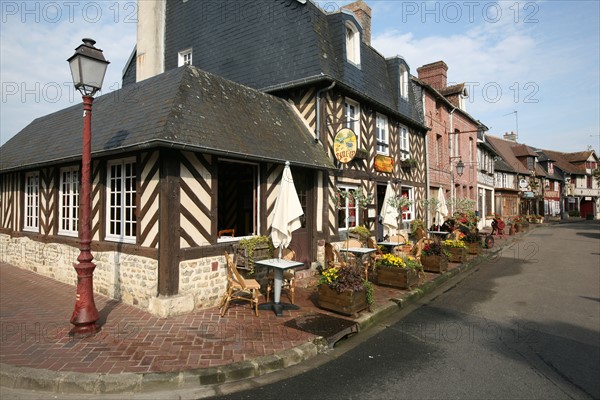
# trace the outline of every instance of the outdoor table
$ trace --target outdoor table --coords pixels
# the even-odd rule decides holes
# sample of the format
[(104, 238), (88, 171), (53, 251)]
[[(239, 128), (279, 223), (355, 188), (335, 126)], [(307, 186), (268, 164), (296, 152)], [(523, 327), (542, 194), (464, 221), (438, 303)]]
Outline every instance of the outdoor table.
[(281, 303), (280, 300), (283, 277), (284, 270), (305, 265), (301, 262), (293, 261), (284, 259), (275, 258), (269, 259), (254, 261), (255, 266), (257, 265), (265, 267), (274, 268), (274, 295), (273, 302), (265, 303), (259, 305), (259, 310), (273, 310), (277, 316), (283, 316), (282, 310), (298, 310), (299, 306), (288, 303)]
[(438, 236), (442, 237), (441, 238), (441, 239), (445, 239), (450, 233), (451, 232), (441, 231), (428, 231), (428, 233), (431, 237), (431, 235)]
[(377, 245), (385, 246), (386, 247), (388, 252), (390, 252), (392, 251), (394, 247), (403, 245), (406, 243), (404, 242), (399, 242), (381, 241), (383, 242), (378, 242)]
[(376, 251), (376, 249), (371, 248), (355, 247), (351, 247), (349, 248), (341, 248), (340, 251), (353, 253), (354, 254), (361, 259), (361, 265), (363, 262), (363, 257)]

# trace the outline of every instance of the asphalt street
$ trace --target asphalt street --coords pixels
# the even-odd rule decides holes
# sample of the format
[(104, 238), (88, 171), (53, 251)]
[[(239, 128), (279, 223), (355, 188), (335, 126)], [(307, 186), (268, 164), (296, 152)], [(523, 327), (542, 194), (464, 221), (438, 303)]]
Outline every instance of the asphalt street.
[(505, 249), (490, 261), (482, 264), (461, 280), (444, 287), (415, 306), (412, 312), (397, 316), (368, 333), (351, 338), (330, 354), (328, 360), (314, 361), (314, 368), (290, 370), (268, 378), (271, 383), (241, 392), (230, 391), (261, 385), (267, 381), (222, 386), (223, 399), (418, 399), (573, 399), (600, 398), (600, 230), (600, 225), (594, 222), (539, 227), (520, 241)]

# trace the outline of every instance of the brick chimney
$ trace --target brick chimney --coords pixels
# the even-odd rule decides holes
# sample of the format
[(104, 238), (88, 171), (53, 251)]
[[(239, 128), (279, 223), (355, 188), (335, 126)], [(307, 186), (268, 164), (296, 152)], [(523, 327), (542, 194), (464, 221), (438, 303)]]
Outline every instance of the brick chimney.
[(447, 87), (447, 76), (448, 66), (442, 61), (438, 61), (433, 63), (427, 64), (417, 68), (418, 78), (439, 91)]
[(362, 39), (367, 45), (371, 45), (371, 21), (372, 9), (362, 0), (360, 0), (342, 7), (342, 8), (353, 12), (363, 29)]
[(517, 140), (517, 133), (516, 135), (514, 131), (513, 133), (512, 130), (509, 134), (507, 131), (504, 135), (504, 139), (510, 141), (516, 142)]

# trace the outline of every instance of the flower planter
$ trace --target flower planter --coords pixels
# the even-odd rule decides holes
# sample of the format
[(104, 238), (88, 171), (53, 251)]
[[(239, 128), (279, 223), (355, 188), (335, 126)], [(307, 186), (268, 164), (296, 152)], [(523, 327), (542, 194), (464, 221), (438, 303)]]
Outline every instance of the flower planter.
[(445, 256), (427, 255), (421, 255), (421, 263), (425, 271), (430, 272), (441, 273), (446, 271), (448, 266), (448, 260)]
[(248, 254), (248, 250), (244, 248), (240, 247), (237, 248), (237, 264), (238, 268), (249, 271), (253, 271), (254, 267), (254, 261), (268, 259), (273, 257), (270, 248), (268, 244), (257, 244), (251, 257)]
[(479, 254), (481, 251), (481, 244), (479, 243), (468, 243), (467, 246), (467, 250), (468, 254), (475, 255)]
[(318, 285), (318, 299), (319, 307), (345, 315), (352, 315), (368, 308), (366, 290), (355, 292), (343, 292), (339, 293), (325, 284)]
[(419, 279), (418, 275), (418, 271), (408, 268), (400, 268), (385, 266), (379, 266), (377, 269), (377, 282), (382, 285), (395, 287), (403, 289), (408, 289), (412, 286), (418, 284)]
[(461, 263), (465, 261), (465, 257), (466, 249), (464, 248), (449, 247), (445, 247), (445, 249), (449, 254), (448, 259), (450, 262)]

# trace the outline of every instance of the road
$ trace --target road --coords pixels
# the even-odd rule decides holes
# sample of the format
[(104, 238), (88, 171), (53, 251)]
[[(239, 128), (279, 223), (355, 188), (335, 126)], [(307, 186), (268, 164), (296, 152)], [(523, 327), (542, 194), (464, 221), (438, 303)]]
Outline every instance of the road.
[[(305, 365), (248, 382), (225, 385), (221, 388), (222, 399), (424, 399), (541, 399), (600, 398), (600, 231), (600, 225), (594, 221), (540, 227), (531, 232), (520, 241), (499, 253), (496, 258), (479, 266), (461, 280), (452, 282), (408, 310), (379, 325), (348, 340), (330, 353)], [(253, 386), (251, 390), (232, 392)]]

